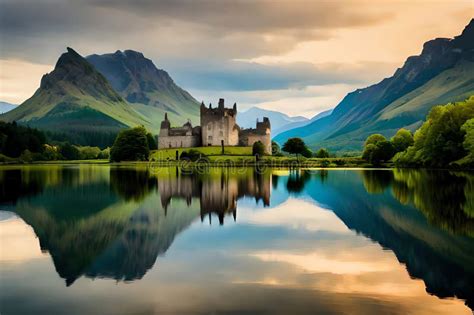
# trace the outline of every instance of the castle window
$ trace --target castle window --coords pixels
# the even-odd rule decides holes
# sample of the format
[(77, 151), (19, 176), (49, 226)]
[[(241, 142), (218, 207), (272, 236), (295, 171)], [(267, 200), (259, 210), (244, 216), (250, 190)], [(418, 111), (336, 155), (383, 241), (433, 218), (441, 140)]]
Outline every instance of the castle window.
[(210, 122), (208, 125), (208, 130), (211, 130), (212, 129), (212, 125)]
[(223, 131), (220, 131), (219, 135), (222, 137), (223, 135)]

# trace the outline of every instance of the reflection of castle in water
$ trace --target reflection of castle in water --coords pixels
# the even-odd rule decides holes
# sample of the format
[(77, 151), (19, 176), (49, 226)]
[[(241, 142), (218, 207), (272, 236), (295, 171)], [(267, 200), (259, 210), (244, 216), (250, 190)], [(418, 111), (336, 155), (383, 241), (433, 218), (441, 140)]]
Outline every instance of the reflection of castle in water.
[(172, 199), (184, 199), (188, 206), (192, 205), (193, 199), (199, 199), (201, 222), (208, 215), (210, 224), (212, 220), (212, 214), (216, 214), (219, 219), (219, 224), (224, 224), (224, 218), (227, 214), (231, 214), (236, 221), (237, 199), (244, 197), (253, 197), (257, 203), (262, 200), (264, 206), (270, 206), (271, 177), (253, 172), (240, 177), (234, 174), (230, 174), (222, 172), (216, 177), (209, 178), (188, 175), (170, 176), (166, 179), (160, 178), (158, 188), (160, 195), (162, 207), (167, 211)]
[[(157, 257), (167, 252), (177, 235), (185, 230), (199, 217), (203, 220), (205, 216), (218, 215), (220, 224), (224, 224), (224, 216), (230, 214), (236, 217), (237, 200), (242, 197), (254, 197), (256, 201), (263, 200), (263, 205), (269, 205), (271, 180), (269, 174), (262, 175), (251, 173), (235, 176), (220, 172), (209, 177), (202, 177), (190, 175), (178, 175), (174, 172), (167, 176), (157, 178), (146, 171), (133, 169), (125, 169), (96, 170), (90, 174), (78, 169), (36, 170), (32, 173), (28, 170), (3, 172), (2, 176), (11, 179), (8, 186), (0, 184), (0, 204), (13, 204), (12, 209), (28, 224), (33, 228), (39, 240), (41, 249), (48, 252), (51, 256), (58, 274), (69, 286), (82, 276), (93, 278), (110, 278), (123, 281), (131, 281), (142, 278), (155, 264)], [(8, 191), (16, 191), (14, 198), (8, 195)]]

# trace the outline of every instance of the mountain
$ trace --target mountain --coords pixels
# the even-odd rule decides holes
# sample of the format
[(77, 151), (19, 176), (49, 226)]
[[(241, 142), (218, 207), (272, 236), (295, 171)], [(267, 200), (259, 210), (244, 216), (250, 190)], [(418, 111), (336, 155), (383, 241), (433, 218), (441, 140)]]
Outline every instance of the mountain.
[(176, 125), (184, 124), (189, 118), (196, 125), (199, 121), (199, 103), (186, 91), (176, 85), (174, 81), (166, 71), (157, 68), (150, 59), (145, 58), (142, 53), (131, 50), (126, 50), (113, 53), (100, 55), (95, 54), (87, 57), (86, 58), (97, 70), (105, 76), (112, 86), (123, 98), (129, 102), (134, 109), (148, 118), (152, 123), (158, 127), (163, 119), (165, 111), (167, 112), (172, 123)]
[(17, 107), (15, 106), (17, 105), (15, 105), (5, 102), (0, 101), (0, 114), (3, 113), (7, 112)]
[(409, 57), (401, 68), (397, 69), (393, 76), (385, 79), (374, 85), (350, 93), (337, 105), (332, 114), (302, 127), (293, 129), (276, 136), (275, 140), (280, 143), (285, 142), (288, 138), (297, 136), (302, 138), (311, 148), (326, 147), (334, 151), (340, 151), (361, 150), (366, 137), (373, 133), (381, 133), (388, 137), (392, 136), (398, 129), (403, 127), (413, 130), (420, 126), (429, 111), (434, 105), (463, 100), (474, 93), (474, 18), (466, 27), (462, 34), (452, 39), (439, 38), (426, 42), (420, 55)]
[(305, 126), (316, 121), (329, 115), (332, 113), (333, 109), (330, 109), (319, 113), (310, 119), (309, 120), (293, 122), (285, 125), (277, 130), (277, 132), (272, 131), (273, 137), (277, 137), (280, 134), (285, 132), (285, 131)]
[(124, 127), (143, 125), (150, 127), (150, 121), (145, 116), (138, 113), (114, 90), (105, 77), (96, 70), (90, 63), (71, 48), (67, 48), (67, 52), (61, 55), (53, 71), (42, 77), (40, 86), (31, 98), (27, 100), (16, 108), (7, 113), (0, 115), (0, 119), (6, 121), (17, 121), (37, 128), (72, 134), (79, 133), (93, 133), (116, 132)]
[(303, 124), (310, 121), (308, 120), (310, 119), (300, 116), (291, 117), (283, 113), (276, 111), (263, 109), (258, 107), (253, 107), (243, 112), (237, 114), (237, 122), (240, 127), (247, 128), (255, 128), (256, 120), (258, 119), (262, 120), (263, 117), (267, 117), (271, 120), (272, 134), (274, 135), (289, 129), (284, 127), (293, 123), (299, 123)]

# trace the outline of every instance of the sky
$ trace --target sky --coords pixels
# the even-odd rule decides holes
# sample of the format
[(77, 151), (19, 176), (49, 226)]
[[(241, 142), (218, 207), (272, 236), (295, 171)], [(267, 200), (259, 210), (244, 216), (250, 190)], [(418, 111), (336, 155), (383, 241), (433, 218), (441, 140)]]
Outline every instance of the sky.
[(38, 87), (42, 75), (52, 70), (57, 59), (70, 46), (84, 56), (130, 49), (142, 52), (160, 68), (168, 71), (177, 84), (187, 90), (199, 101), (216, 103), (218, 98), (223, 97), (230, 103), (237, 102), (242, 110), (253, 106), (280, 111), (292, 116), (301, 115), (309, 118), (322, 111), (336, 106), (348, 92), (373, 84), (393, 74), (408, 56), (420, 54), (424, 42), (439, 37), (457, 36), (474, 16), (474, 2), (470, 0), (379, 0), (375, 1), (363, 0), (335, 1), (322, 0), (116, 0), (0, 0), (0, 100), (18, 105), (31, 96)]

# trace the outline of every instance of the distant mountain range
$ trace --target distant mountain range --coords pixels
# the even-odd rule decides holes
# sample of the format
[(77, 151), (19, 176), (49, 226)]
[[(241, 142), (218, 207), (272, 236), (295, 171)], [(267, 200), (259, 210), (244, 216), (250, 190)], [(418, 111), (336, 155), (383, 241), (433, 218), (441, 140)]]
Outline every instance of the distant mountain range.
[(463, 100), (474, 94), (474, 18), (466, 27), (462, 34), (452, 39), (438, 38), (424, 44), (422, 52), (419, 56), (413, 56), (408, 58), (402, 68), (397, 69), (393, 76), (385, 79), (374, 85), (350, 93), (338, 104), (330, 115), (302, 127), (291, 129), (276, 136), (275, 140), (280, 143), (284, 143), (289, 137), (301, 137), (311, 148), (326, 147), (334, 151), (361, 150), (366, 137), (373, 133), (381, 133), (387, 136), (392, 136), (398, 129), (403, 127), (413, 130), (420, 126), (429, 111), (434, 105)]
[(177, 86), (166, 72), (158, 69), (140, 53), (128, 50), (100, 56), (95, 54), (85, 59), (71, 48), (67, 48), (67, 52), (61, 55), (53, 71), (43, 76), (40, 86), (31, 98), (10, 111), (0, 115), (0, 120), (26, 123), (31, 126), (50, 131), (73, 134), (82, 133), (115, 133), (120, 129), (142, 125), (152, 132), (157, 133), (165, 111), (169, 113), (173, 123), (179, 124), (191, 119), (198, 122), (199, 103), (186, 92)]
[(16, 105), (1, 101), (0, 102), (0, 114), (3, 113), (7, 112), (17, 107), (16, 106)]
[(272, 131), (272, 135), (275, 135), (283, 131), (288, 130), (285, 126), (295, 123), (300, 123), (302, 124), (310, 122), (308, 118), (300, 116), (291, 117), (285, 114), (276, 111), (263, 109), (258, 107), (253, 107), (245, 111), (238, 113), (237, 118), (237, 122), (240, 127), (247, 128), (255, 128), (257, 118), (258, 119), (262, 120), (262, 117), (268, 117), (271, 122)]

